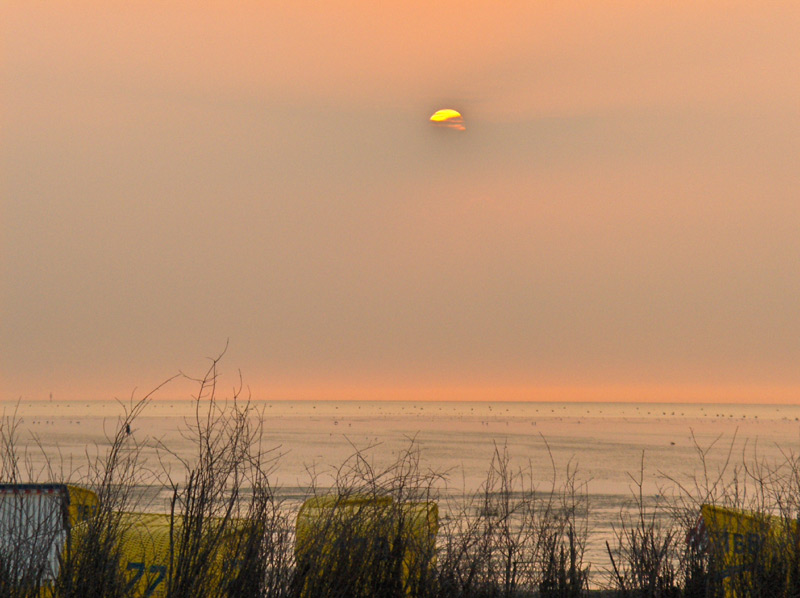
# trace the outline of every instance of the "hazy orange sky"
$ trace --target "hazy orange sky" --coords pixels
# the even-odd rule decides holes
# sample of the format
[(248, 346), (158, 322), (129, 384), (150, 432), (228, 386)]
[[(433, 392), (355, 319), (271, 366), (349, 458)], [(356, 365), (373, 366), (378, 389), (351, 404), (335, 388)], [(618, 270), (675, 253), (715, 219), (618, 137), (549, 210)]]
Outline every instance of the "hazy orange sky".
[[(239, 370), (258, 398), (404, 398), (800, 401), (800, 2), (786, 2), (343, 2), (45, 2), (9, 0), (0, 5), (0, 243), (0, 390), (4, 399), (125, 397), (180, 370), (195, 372), (230, 342), (223, 368)], [(461, 111), (467, 131), (433, 128), (427, 120), (440, 107)]]

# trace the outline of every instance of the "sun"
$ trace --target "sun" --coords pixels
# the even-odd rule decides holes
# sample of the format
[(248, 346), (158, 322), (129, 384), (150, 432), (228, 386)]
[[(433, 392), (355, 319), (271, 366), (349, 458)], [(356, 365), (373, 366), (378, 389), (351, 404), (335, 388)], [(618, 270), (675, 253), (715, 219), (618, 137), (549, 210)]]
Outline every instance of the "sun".
[(459, 111), (449, 108), (437, 110), (430, 118), (429, 121), (432, 126), (446, 128), (463, 131), (466, 129), (463, 117)]

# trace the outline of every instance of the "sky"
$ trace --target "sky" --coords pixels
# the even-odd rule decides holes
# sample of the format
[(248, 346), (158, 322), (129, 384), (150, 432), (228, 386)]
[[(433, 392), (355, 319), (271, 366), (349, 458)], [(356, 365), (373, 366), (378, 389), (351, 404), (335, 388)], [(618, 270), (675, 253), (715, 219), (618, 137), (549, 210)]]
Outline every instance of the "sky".
[[(344, 1), (130, 2), (83, 0), (67, 3), (9, 0), (0, 5), (0, 387), (3, 400), (114, 398), (145, 392), (176, 372), (198, 373), (228, 346), (221, 367), (241, 376), (253, 397), (269, 399), (422, 399), (800, 402), (800, 2), (482, 1), (457, 3)], [(429, 116), (442, 107), (462, 112), (465, 131), (430, 126)]]

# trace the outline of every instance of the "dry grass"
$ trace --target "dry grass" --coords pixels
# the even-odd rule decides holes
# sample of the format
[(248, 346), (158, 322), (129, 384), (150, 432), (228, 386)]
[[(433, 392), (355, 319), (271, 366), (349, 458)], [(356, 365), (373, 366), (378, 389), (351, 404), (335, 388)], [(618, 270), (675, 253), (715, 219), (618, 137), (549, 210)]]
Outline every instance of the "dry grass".
[[(570, 463), (560, 470), (553, 461), (550, 480), (536, 480), (531, 466), (515, 466), (505, 447), (496, 447), (482, 486), (464, 500), (450, 502), (446, 474), (423, 469), (419, 446), (410, 438), (408, 447), (389, 467), (377, 468), (359, 448), (336, 469), (332, 489), (311, 475), (308, 496), (317, 507), (296, 548), (294, 515), (276, 498), (270, 479), (277, 462), (276, 451), (263, 451), (263, 419), (239, 385), (228, 399), (218, 398), (218, 357), (196, 382), (194, 417), (186, 424), (185, 435), (194, 449), (190, 457), (178, 455), (162, 444), (147, 448), (182, 464), (178, 471), (144, 465), (141, 446), (127, 431), (151, 401), (151, 395), (121, 406), (123, 413), (105, 448), (88, 458), (86, 466), (64, 478), (63, 462), (37, 470), (19, 435), (19, 421), (14, 413), (0, 421), (1, 482), (16, 483), (58, 478), (94, 489), (100, 499), (99, 508), (74, 531), (61, 554), (60, 573), (54, 585), (47, 584), (46, 553), (57, 542), (47, 521), (38, 527), (9, 525), (9, 516), (0, 521), (0, 597), (38, 598), (44, 586), (53, 597), (139, 597), (147, 586), (132, 584), (124, 546), (135, 532), (124, 513), (137, 510), (136, 488), (157, 485), (170, 489), (168, 557), (158, 595), (180, 598), (252, 597), (301, 598), (454, 598), (511, 597), (575, 598), (599, 592), (588, 588), (589, 565), (583, 561), (589, 533), (589, 492)], [(800, 458), (788, 452), (780, 463), (765, 462), (754, 448), (735, 456), (732, 441), (722, 467), (711, 472), (709, 452), (727, 449), (717, 444), (696, 448), (699, 474), (688, 484), (661, 476), (663, 486), (657, 499), (645, 495), (646, 463), (631, 478), (631, 502), (620, 514), (607, 545), (608, 562), (592, 564), (607, 573), (604, 596), (662, 598), (722, 596), (726, 590), (737, 596), (800, 596), (800, 538), (796, 523), (800, 514)], [(764, 527), (784, 528), (743, 555), (736, 573), (723, 578), (724, 557), (712, 541), (704, 551), (684, 541), (704, 503), (765, 514)], [(443, 509), (435, 526), (433, 504)]]

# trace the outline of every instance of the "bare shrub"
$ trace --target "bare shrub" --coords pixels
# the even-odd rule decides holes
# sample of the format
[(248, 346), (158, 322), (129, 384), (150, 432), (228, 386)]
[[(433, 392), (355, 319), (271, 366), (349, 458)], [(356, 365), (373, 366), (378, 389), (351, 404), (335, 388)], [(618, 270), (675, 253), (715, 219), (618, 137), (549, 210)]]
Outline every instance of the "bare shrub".
[[(170, 512), (170, 548), (166, 579), (168, 595), (172, 598), (192, 598), (226, 596), (283, 596), (287, 591), (287, 578), (291, 562), (287, 519), (281, 512), (269, 482), (269, 475), (276, 458), (275, 449), (265, 451), (261, 448), (263, 436), (263, 419), (253, 406), (249, 396), (243, 396), (241, 378), (230, 399), (219, 399), (217, 393), (219, 356), (214, 359), (203, 377), (198, 380), (194, 418), (188, 422), (184, 435), (195, 447), (195, 455), (187, 459), (175, 453), (170, 453), (183, 464), (185, 476), (183, 484), (167, 471), (165, 476), (172, 493)], [(162, 445), (160, 450), (172, 452)]]
[(468, 500), (464, 508), (450, 519), (445, 526), (438, 559), (438, 589), (441, 596), (501, 596), (505, 597), (529, 595), (537, 591), (546, 596), (578, 596), (585, 590), (588, 572), (582, 561), (587, 532), (587, 497), (584, 486), (576, 482), (575, 470), (568, 466), (565, 480), (559, 484), (554, 463), (550, 488), (540, 493), (537, 488), (532, 468), (512, 469), (507, 448), (496, 447), (483, 487)]
[(121, 403), (123, 413), (105, 451), (92, 456), (87, 454), (88, 470), (84, 484), (96, 492), (99, 502), (89, 517), (71, 531), (71, 538), (67, 541), (56, 592), (57, 597), (74, 598), (82, 597), (123, 598), (133, 595), (134, 589), (125, 577), (123, 546), (125, 532), (124, 513), (136, 508), (135, 489), (140, 485), (154, 482), (153, 473), (141, 465), (142, 445), (128, 431), (148, 404), (154, 393), (170, 381), (167, 380), (140, 400), (131, 399), (128, 405)]
[(428, 596), (435, 583), (433, 566), (438, 515), (434, 485), (442, 476), (421, 470), (419, 449), (412, 439), (408, 448), (389, 466), (379, 470), (367, 457), (365, 451), (354, 448), (354, 454), (335, 470), (333, 488), (329, 491), (320, 490), (316, 474), (312, 475), (312, 496), (305, 504), (298, 517), (297, 562), (292, 592), (298, 596), (319, 598), (334, 597), (352, 598), (418, 596)]
[[(179, 458), (185, 469), (185, 480), (173, 479), (171, 470), (150, 470), (142, 457), (144, 449), (153, 450), (130, 434), (131, 427), (149, 403), (153, 393), (121, 405), (124, 411), (105, 447), (97, 447), (96, 454), (87, 454), (87, 466), (78, 483), (95, 491), (100, 503), (76, 526), (50, 524), (32, 532), (30, 524), (23, 529), (21, 540), (1, 530), (4, 542), (0, 549), (0, 596), (39, 597), (44, 590), (54, 598), (69, 597), (125, 598), (151, 592), (156, 585), (137, 583), (136, 566), (144, 570), (144, 564), (128, 562), (130, 547), (149, 531), (142, 526), (143, 515), (137, 512), (139, 487), (167, 482), (172, 490), (171, 513), (157, 517), (169, 522), (168, 568), (163, 566), (165, 595), (198, 598), (231, 596), (280, 597), (288, 595), (293, 567), (290, 524), (269, 483), (269, 471), (275, 459), (274, 451), (262, 451), (262, 419), (248, 400), (241, 397), (241, 384), (229, 401), (219, 401), (216, 395), (218, 357), (198, 383), (194, 418), (185, 431), (197, 450), (193, 458)], [(6, 482), (35, 481), (31, 466), (23, 474), (20, 466), (29, 463), (26, 452), (19, 453), (19, 421), (13, 417), (0, 422), (0, 447), (3, 453), (2, 472)], [(54, 585), (48, 586), (47, 571), (10, 571), (14, 550), (23, 545), (38, 547), (38, 552), (55, 548), (59, 553), (59, 573)], [(30, 562), (43, 563), (49, 555), (29, 558)], [(49, 537), (61, 530), (67, 530), (64, 538)], [(16, 522), (20, 517), (8, 516), (3, 519)], [(67, 512), (57, 514), (67, 522)], [(158, 444), (161, 453), (170, 449)]]
[[(679, 528), (689, 532), (681, 563), (680, 582), (686, 597), (756, 596), (794, 597), (800, 595), (800, 540), (797, 522), (800, 513), (798, 502), (800, 494), (800, 463), (792, 452), (782, 452), (782, 459), (775, 461), (766, 460), (759, 453), (757, 443), (744, 442), (739, 457), (735, 457), (734, 448), (737, 439), (735, 434), (723, 455), (722, 464), (716, 468), (709, 467), (709, 456), (718, 446), (721, 436), (703, 448), (695, 439), (695, 451), (699, 461), (698, 473), (687, 483), (670, 478), (674, 492), (671, 501), (671, 516)], [(709, 522), (696, 519), (704, 505), (728, 510), (729, 527), (708, 529)]]
[(644, 455), (642, 455), (641, 467), (637, 477), (631, 475), (632, 485), (632, 509), (623, 508), (619, 516), (618, 524), (614, 527), (615, 545), (613, 549), (607, 540), (606, 545), (611, 565), (609, 574), (611, 585), (625, 596), (648, 598), (668, 598), (681, 595), (678, 583), (678, 571), (684, 544), (684, 535), (669, 514), (666, 503), (659, 496), (651, 504), (644, 495)]
[(64, 514), (57, 504), (38, 505), (33, 509), (29, 508), (24, 498), (11, 491), (23, 480), (31, 478), (22, 473), (21, 468), (27, 462), (27, 453), (20, 454), (20, 419), (17, 414), (18, 402), (13, 412), (7, 415), (4, 411), (0, 424), (0, 450), (2, 454), (2, 464), (0, 468), (0, 482), (9, 486), (3, 490), (0, 508), (0, 586), (0, 595), (15, 598), (31, 598), (38, 596), (39, 588), (53, 578), (51, 547), (58, 542)]

